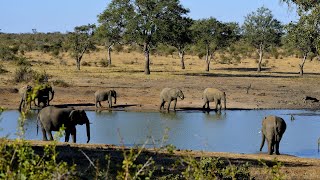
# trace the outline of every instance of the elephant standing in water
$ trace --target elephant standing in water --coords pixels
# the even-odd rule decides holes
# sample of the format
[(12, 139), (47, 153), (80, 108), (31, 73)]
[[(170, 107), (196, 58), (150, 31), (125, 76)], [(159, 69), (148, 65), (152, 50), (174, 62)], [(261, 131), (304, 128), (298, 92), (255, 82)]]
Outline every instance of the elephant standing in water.
[(269, 117), (265, 117), (262, 122), (262, 130), (261, 128), (262, 136), (262, 140), (260, 148), (260, 150), (261, 152), (264, 145), (265, 139), (267, 139), (268, 145), (268, 151), (269, 155), (273, 155), (274, 150), (277, 155), (281, 154), (279, 152), (279, 145), (282, 137), (286, 129), (286, 125), (285, 121), (281, 118), (276, 116), (267, 116)]
[(160, 102), (161, 100), (160, 111), (163, 107), (164, 110), (164, 106), (165, 102), (168, 102), (168, 104), (167, 110), (168, 112), (170, 107), (171, 101), (174, 101), (174, 107), (173, 109), (175, 112), (177, 100), (178, 96), (182, 101), (184, 99), (184, 95), (182, 91), (180, 89), (176, 88), (165, 88), (161, 91), (160, 96)]
[(102, 101), (106, 101), (106, 100), (108, 101), (108, 105), (110, 105), (107, 107), (111, 108), (112, 106), (112, 96), (114, 99), (114, 104), (116, 104), (116, 102), (117, 94), (115, 90), (103, 91), (104, 90), (100, 90), (96, 91), (94, 95), (95, 97), (95, 106), (98, 107), (98, 103), (100, 107), (102, 107), (101, 102)]
[[(76, 143), (76, 127), (74, 127), (78, 124), (81, 125), (86, 124), (87, 140), (87, 144), (90, 140), (90, 123), (88, 118), (84, 110), (77, 110), (70, 108), (58, 108), (51, 106), (49, 106), (44, 108), (39, 112), (38, 117), (38, 121), (40, 121), (41, 126), (43, 135), (43, 140), (48, 140), (47, 138), (47, 134), (49, 135), (49, 139), (53, 141), (52, 131), (59, 131), (62, 126), (64, 125), (65, 129), (65, 142), (68, 142), (70, 134), (71, 134), (74, 143)], [(38, 131), (38, 123), (37, 124), (37, 133)]]
[(209, 104), (209, 102), (214, 102), (215, 104), (215, 108), (216, 112), (218, 109), (218, 105), (219, 105), (219, 109), (221, 112), (222, 104), (222, 99), (224, 102), (224, 109), (226, 109), (226, 93), (214, 88), (206, 88), (203, 93), (203, 94), (202, 98), (204, 102), (203, 108), (204, 110), (207, 104), (207, 109), (210, 109)]

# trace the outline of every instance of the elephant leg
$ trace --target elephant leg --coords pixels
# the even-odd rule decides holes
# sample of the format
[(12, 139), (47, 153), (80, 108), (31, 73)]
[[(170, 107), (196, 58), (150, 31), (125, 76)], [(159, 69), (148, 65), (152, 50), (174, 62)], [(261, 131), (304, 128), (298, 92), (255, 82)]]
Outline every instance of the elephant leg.
[(171, 101), (169, 101), (168, 104), (167, 111), (169, 112), (170, 107), (171, 103)]
[(49, 136), (49, 138), (52, 142), (54, 139), (53, 138), (52, 131), (47, 131)]
[(163, 99), (160, 106), (160, 111), (163, 107), (164, 110), (164, 106), (165, 102)]
[(69, 142), (70, 133), (71, 133), (69, 129), (66, 129), (65, 132), (65, 142)]
[(101, 105), (101, 101), (98, 102), (99, 106), (100, 107), (104, 107)]
[(71, 130), (71, 134), (73, 141), (73, 143), (76, 143), (76, 129), (74, 126)]
[(280, 155), (279, 150), (279, 143), (281, 142), (278, 141), (276, 142), (275, 143), (275, 153), (278, 155)]
[(268, 154), (271, 155), (273, 154), (274, 150), (274, 141), (273, 140), (269, 140), (268, 145)]
[(177, 99), (175, 99), (174, 102), (174, 106), (173, 110), (176, 111), (176, 107)]
[(48, 141), (45, 129), (43, 128), (42, 127), (43, 140), (44, 141)]
[(217, 100), (213, 101), (215, 102), (215, 111), (218, 111), (218, 101)]

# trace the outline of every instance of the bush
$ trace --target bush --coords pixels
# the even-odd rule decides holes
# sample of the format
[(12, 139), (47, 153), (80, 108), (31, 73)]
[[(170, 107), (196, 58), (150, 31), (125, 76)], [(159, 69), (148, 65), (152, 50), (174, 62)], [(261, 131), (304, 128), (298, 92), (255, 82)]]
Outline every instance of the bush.
[(0, 47), (0, 59), (6, 61), (16, 60), (17, 58), (17, 57), (14, 53), (9, 47), (1, 46)]
[(101, 59), (99, 63), (101, 66), (102, 67), (108, 67), (108, 65), (109, 65), (107, 60), (103, 59)]
[(60, 87), (69, 87), (70, 85), (64, 81), (62, 80), (56, 80), (52, 82), (53, 84), (54, 85)]
[(90, 63), (89, 63), (85, 61), (84, 61), (80, 64), (83, 66), (91, 66)]
[(239, 166), (233, 165), (225, 165), (224, 161), (220, 160), (219, 158), (205, 157), (201, 157), (200, 159), (196, 159), (192, 157), (187, 158), (183, 159), (183, 163), (187, 165), (187, 167), (184, 172), (182, 172), (183, 177), (187, 179), (242, 179), (250, 179), (249, 165), (248, 164)]
[(4, 67), (1, 63), (0, 66), (0, 74), (5, 73), (9, 72), (5, 69), (4, 68)]
[(30, 82), (33, 78), (34, 71), (29, 67), (27, 66), (21, 66), (19, 67), (18, 68), (14, 73), (13, 81), (17, 83), (22, 82)]
[(18, 66), (31, 66), (30, 62), (26, 59), (28, 58), (22, 57), (18, 57), (16, 62)]

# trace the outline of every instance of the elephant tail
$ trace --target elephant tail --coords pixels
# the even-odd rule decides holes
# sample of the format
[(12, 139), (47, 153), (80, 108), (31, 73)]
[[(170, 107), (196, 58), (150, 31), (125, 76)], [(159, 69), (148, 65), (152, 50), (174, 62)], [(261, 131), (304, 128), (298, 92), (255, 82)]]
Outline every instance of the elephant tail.
[(38, 114), (37, 117), (37, 123), (36, 121), (37, 127), (37, 137), (38, 135), (39, 124), (40, 118), (40, 114)]
[(262, 138), (262, 140), (260, 148), (260, 150), (261, 152), (264, 145), (265, 141), (265, 136), (261, 130)]

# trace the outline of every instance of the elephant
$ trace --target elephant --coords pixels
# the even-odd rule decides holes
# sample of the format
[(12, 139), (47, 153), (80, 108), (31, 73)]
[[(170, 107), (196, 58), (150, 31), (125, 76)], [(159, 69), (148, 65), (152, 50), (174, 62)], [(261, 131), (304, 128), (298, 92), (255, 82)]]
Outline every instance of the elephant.
[(114, 99), (114, 104), (116, 104), (116, 102), (117, 94), (115, 90), (109, 90), (107, 91), (103, 90), (99, 90), (94, 93), (95, 99), (95, 106), (98, 107), (98, 103), (100, 107), (102, 107), (101, 102), (102, 101), (108, 101), (108, 107), (111, 108), (112, 106), (112, 96)]
[(24, 109), (26, 105), (29, 104), (31, 110), (31, 99), (29, 99), (27, 98), (32, 96), (30, 96), (31, 94), (33, 89), (32, 86), (28, 85), (26, 86), (25, 86), (19, 89), (19, 94), (21, 95), (21, 99), (19, 107), (19, 111), (21, 111), (23, 107)]
[[(40, 85), (36, 86), (33, 90), (33, 93), (32, 98), (34, 102), (34, 105), (40, 107), (41, 102), (44, 105), (41, 107), (45, 107), (50, 105), (50, 101), (54, 98), (54, 92), (53, 87), (48, 84), (43, 84), (45, 85)], [(36, 104), (36, 98), (38, 102), (38, 104)], [(51, 93), (51, 98), (50, 96)]]
[(226, 109), (226, 93), (217, 89), (213, 88), (206, 88), (203, 93), (203, 94), (202, 98), (204, 102), (203, 108), (204, 110), (206, 105), (207, 105), (207, 109), (210, 109), (209, 104), (209, 102), (214, 102), (215, 104), (215, 109), (216, 111), (218, 110), (218, 106), (219, 104), (219, 109), (221, 112), (222, 104), (221, 105), (223, 99), (224, 103), (224, 109)]
[[(53, 141), (52, 131), (59, 131), (62, 126), (64, 125), (65, 129), (65, 142), (68, 142), (70, 134), (71, 134), (73, 141), (73, 143), (76, 143), (76, 126), (77, 124), (81, 125), (86, 124), (87, 140), (87, 144), (90, 140), (90, 123), (88, 118), (84, 110), (76, 110), (72, 108), (59, 108), (52, 106), (48, 106), (39, 111), (37, 119), (40, 122), (42, 130), (43, 136), (43, 140), (48, 140), (47, 138), (47, 134), (49, 135), (49, 139)], [(39, 123), (37, 123), (37, 134), (38, 132), (38, 125)]]
[(281, 154), (279, 152), (279, 145), (282, 137), (286, 129), (286, 123), (281, 117), (273, 116), (268, 116), (263, 119), (262, 124), (261, 135), (262, 133), (262, 140), (260, 148), (260, 150), (261, 152), (264, 145), (265, 139), (267, 139), (268, 145), (268, 154), (271, 155), (272, 155), (274, 151), (277, 155)]
[(174, 101), (174, 107), (173, 109), (175, 112), (176, 108), (177, 99), (178, 97), (182, 100), (184, 99), (184, 95), (182, 91), (180, 89), (176, 88), (165, 88), (161, 91), (160, 96), (160, 102), (161, 100), (160, 111), (163, 107), (164, 110), (164, 106), (165, 102), (169, 102), (168, 103), (167, 111), (169, 112), (171, 101)]

